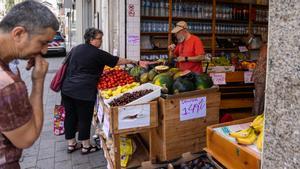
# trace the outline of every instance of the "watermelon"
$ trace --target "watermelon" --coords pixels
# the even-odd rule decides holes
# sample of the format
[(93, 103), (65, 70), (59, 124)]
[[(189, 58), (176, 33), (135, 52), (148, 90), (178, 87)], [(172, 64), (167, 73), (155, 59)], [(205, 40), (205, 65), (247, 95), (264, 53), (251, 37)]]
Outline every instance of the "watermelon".
[(149, 73), (143, 73), (140, 77), (140, 82), (143, 83), (147, 83), (149, 80)]
[(153, 84), (157, 85), (161, 87), (162, 87), (162, 93), (171, 93), (172, 89), (173, 81), (172, 75), (171, 77), (168, 73), (163, 73), (159, 74), (156, 76), (155, 77), (153, 80)]
[(183, 77), (191, 73), (191, 71), (187, 70), (183, 71), (179, 71), (174, 74), (173, 77), (174, 80), (178, 78), (179, 77)]
[(201, 75), (196, 75), (195, 78), (195, 83), (194, 83), (197, 89), (201, 89), (199, 90), (209, 88), (213, 86), (213, 82), (211, 77), (207, 74), (199, 74)]
[(174, 94), (184, 92), (196, 90), (194, 89), (196, 88), (192, 81), (189, 80), (182, 77), (178, 77), (175, 81), (173, 85), (173, 92)]

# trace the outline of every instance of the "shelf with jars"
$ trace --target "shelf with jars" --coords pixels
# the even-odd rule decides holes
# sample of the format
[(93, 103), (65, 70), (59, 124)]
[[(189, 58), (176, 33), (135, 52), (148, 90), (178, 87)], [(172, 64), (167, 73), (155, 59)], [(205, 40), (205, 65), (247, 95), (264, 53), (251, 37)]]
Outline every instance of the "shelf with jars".
[[(180, 0), (141, 0), (141, 36), (160, 37), (168, 38), (168, 44), (170, 44), (172, 40), (171, 30), (178, 21), (183, 20), (187, 22), (189, 27), (190, 32), (200, 37), (211, 37), (210, 45), (212, 48), (206, 51), (210, 51), (214, 57), (217, 51), (239, 51), (235, 48), (224, 49), (216, 47), (216, 38), (221, 37), (238, 37), (242, 38), (249, 36), (250, 33), (258, 37), (262, 32), (267, 30), (268, 20), (268, 6), (262, 3), (258, 4), (253, 0), (215, 0), (211, 1), (187, 0), (188, 1)], [(167, 49), (154, 51), (148, 51), (148, 53), (157, 53), (166, 54)], [(141, 54), (146, 53), (142, 49)]]

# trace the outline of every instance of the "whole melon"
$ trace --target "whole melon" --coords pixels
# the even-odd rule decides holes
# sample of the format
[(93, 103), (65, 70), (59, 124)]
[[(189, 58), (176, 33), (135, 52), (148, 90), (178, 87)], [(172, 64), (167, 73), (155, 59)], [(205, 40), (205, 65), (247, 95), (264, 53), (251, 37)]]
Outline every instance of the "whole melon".
[(196, 89), (196, 88), (192, 81), (190, 81), (187, 79), (180, 77), (176, 79), (173, 85), (173, 92), (174, 94), (183, 92), (192, 91)]
[(167, 73), (162, 73), (155, 76), (155, 78), (153, 80), (153, 84), (157, 85), (161, 87), (162, 87), (162, 93), (170, 93), (172, 92), (173, 80), (172, 76), (171, 76)]
[(213, 81), (211, 77), (207, 74), (198, 74), (200, 75), (196, 75), (195, 78), (195, 84), (196, 88), (202, 90), (200, 89), (204, 89), (209, 88), (213, 86)]

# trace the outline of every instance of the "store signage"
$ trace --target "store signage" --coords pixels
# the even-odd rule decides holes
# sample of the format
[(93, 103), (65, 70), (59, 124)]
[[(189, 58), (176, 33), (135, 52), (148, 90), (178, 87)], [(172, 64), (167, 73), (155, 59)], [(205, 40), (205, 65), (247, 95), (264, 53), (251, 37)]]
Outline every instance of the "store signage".
[(136, 12), (135, 11), (135, 5), (133, 4), (128, 4), (128, 16), (133, 17), (135, 17)]
[(118, 112), (118, 130), (125, 129), (140, 127), (150, 126), (150, 104), (142, 104), (144, 105), (140, 105), (130, 106), (120, 107)]
[(207, 116), (206, 115), (206, 97), (198, 97), (200, 98), (195, 98), (180, 100), (180, 121), (182, 121), (199, 118)]
[(226, 73), (210, 73), (210, 75), (212, 78), (214, 84), (217, 85), (222, 85), (226, 84)]
[(254, 83), (252, 78), (253, 72), (251, 71), (245, 71), (244, 74), (244, 83)]
[(140, 45), (140, 36), (136, 35), (128, 35), (128, 45), (130, 45), (135, 46)]
[(107, 138), (109, 138), (110, 128), (110, 124), (107, 114), (104, 114), (103, 124), (102, 128), (104, 133)]

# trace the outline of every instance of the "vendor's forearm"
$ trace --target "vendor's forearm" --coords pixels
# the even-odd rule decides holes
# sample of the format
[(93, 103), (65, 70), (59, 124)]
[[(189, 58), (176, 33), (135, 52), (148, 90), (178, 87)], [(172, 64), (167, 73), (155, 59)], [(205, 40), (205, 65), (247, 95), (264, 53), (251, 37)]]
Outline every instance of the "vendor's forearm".
[(189, 57), (187, 58), (189, 62), (200, 62), (204, 60), (205, 58), (205, 56), (203, 55), (198, 55), (200, 56)]
[(130, 64), (136, 64), (139, 62), (137, 61), (136, 61), (128, 59), (123, 58), (119, 58), (117, 65), (121, 65)]

